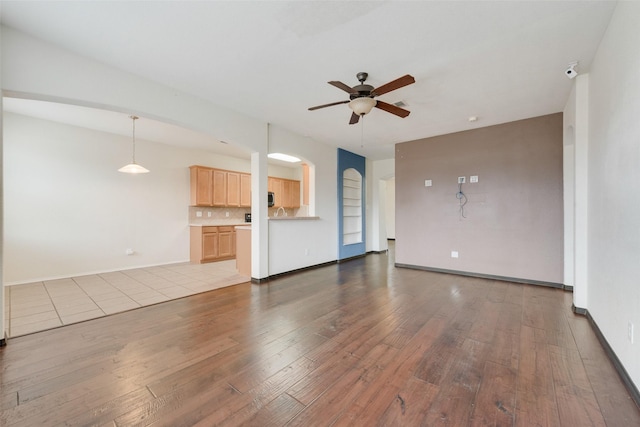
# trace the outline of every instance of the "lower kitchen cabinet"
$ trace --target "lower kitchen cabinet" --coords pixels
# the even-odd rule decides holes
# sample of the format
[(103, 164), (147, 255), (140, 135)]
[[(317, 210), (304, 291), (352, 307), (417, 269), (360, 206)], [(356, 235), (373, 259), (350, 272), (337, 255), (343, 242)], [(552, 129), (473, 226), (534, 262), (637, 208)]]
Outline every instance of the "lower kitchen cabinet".
[(202, 263), (233, 259), (235, 258), (235, 227), (231, 226), (190, 226), (190, 259), (191, 263)]
[(235, 258), (235, 234), (234, 227), (218, 227), (218, 254), (219, 258), (230, 259)]

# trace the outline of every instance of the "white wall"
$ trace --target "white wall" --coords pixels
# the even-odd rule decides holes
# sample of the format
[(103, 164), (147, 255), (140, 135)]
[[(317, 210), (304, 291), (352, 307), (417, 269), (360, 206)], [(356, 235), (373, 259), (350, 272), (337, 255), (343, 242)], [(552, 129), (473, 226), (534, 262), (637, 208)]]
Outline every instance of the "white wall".
[(395, 234), (395, 178), (392, 178), (385, 181), (386, 192), (385, 207), (386, 231), (386, 235), (387, 239), (395, 239), (396, 235)]
[(387, 200), (386, 185), (386, 180), (394, 176), (395, 172), (395, 159), (384, 159), (386, 160), (373, 161), (367, 160), (367, 210), (366, 214), (367, 228), (367, 238), (366, 251), (383, 251), (388, 249), (387, 238), (387, 225), (386, 204)]
[[(2, 87), (4, 94), (108, 109), (160, 120), (210, 134), (216, 138), (252, 150), (252, 175), (256, 169), (254, 165), (261, 164), (260, 175), (265, 177), (257, 182), (266, 189), (266, 163), (253, 161), (265, 157), (268, 151), (278, 151), (296, 154), (314, 164), (316, 175), (316, 213), (321, 220), (302, 224), (287, 221), (273, 226), (274, 230), (260, 222), (266, 221), (266, 198), (252, 198), (253, 230), (251, 239), (255, 249), (259, 247), (261, 257), (267, 258), (267, 247), (274, 256), (272, 262), (253, 262), (252, 276), (258, 278), (337, 259), (336, 184), (335, 170), (337, 157), (335, 148), (283, 130), (273, 132), (269, 141), (267, 135), (267, 124), (218, 106), (208, 101), (77, 55), (9, 28), (2, 27)], [(311, 251), (308, 256), (300, 255), (300, 244), (292, 245), (291, 240), (301, 240), (299, 236), (305, 236)], [(259, 206), (255, 201), (264, 202), (264, 207)], [(252, 188), (256, 188), (256, 181), (252, 180)], [(269, 235), (274, 239), (270, 246)]]
[[(1, 113), (0, 116), (0, 341), (4, 343), (5, 337), (5, 321), (8, 326), (9, 309), (5, 311), (5, 289), (3, 280), (2, 280), (4, 268), (4, 246), (2, 243), (4, 239), (4, 203), (3, 190), (4, 186), (3, 173), (4, 166), (3, 155), (4, 148), (3, 131), (3, 118)], [(0, 50), (0, 82), (2, 81), (1, 74), (1, 61), (2, 55)], [(0, 96), (0, 111), (2, 111), (3, 105), (2, 96)], [(0, 33), (0, 44), (1, 42), (1, 31)]]
[(337, 149), (305, 138), (277, 126), (270, 126), (269, 151), (290, 154), (309, 161), (313, 164), (315, 171), (315, 213), (319, 220), (279, 220), (269, 221), (269, 274), (274, 275), (293, 270), (336, 260), (338, 247), (337, 232)]
[(563, 182), (564, 212), (564, 285), (573, 287), (573, 303), (576, 308), (583, 310), (587, 308), (588, 302), (588, 222), (589, 164), (589, 74), (582, 74), (573, 80), (573, 86), (563, 113)]
[[(249, 161), (217, 155), (205, 151), (192, 150), (140, 140), (136, 141), (137, 160), (152, 171), (147, 175), (120, 174), (117, 169), (130, 161), (131, 138), (124, 137), (9, 113), (4, 113), (4, 193), (6, 234), (4, 239), (5, 284), (21, 283), (150, 265), (189, 261), (188, 209), (189, 201), (189, 164), (199, 164), (236, 170), (246, 170)], [(132, 257), (125, 254), (125, 248), (133, 248), (136, 252)]]
[[(640, 52), (640, 2), (619, 2), (593, 62), (589, 76), (589, 131), (588, 250), (588, 310), (636, 385), (640, 387), (640, 297), (639, 275), (640, 245)], [(633, 345), (627, 338), (627, 328), (629, 320), (635, 324), (635, 341)]]

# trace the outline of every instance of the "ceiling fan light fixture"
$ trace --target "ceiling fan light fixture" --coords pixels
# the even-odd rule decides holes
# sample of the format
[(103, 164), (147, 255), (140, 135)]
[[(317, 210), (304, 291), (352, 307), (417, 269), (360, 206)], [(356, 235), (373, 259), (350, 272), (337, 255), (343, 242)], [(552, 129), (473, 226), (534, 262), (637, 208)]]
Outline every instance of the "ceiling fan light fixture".
[(132, 122), (133, 129), (132, 133), (133, 137), (132, 138), (132, 162), (118, 169), (119, 172), (133, 174), (138, 174), (151, 172), (149, 170), (140, 165), (136, 163), (135, 158), (135, 122), (139, 117), (133, 115), (129, 117), (132, 119)]
[(354, 113), (360, 116), (364, 115), (369, 113), (376, 104), (376, 100), (370, 97), (363, 96), (365, 97), (359, 97), (352, 100), (348, 104)]

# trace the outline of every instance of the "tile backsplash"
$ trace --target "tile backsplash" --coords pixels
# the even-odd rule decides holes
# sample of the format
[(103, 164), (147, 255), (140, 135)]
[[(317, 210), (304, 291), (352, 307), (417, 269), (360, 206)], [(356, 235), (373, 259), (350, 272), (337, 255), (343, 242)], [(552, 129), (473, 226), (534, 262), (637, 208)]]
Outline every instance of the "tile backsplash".
[[(252, 212), (250, 208), (243, 208), (225, 207), (221, 208), (215, 207), (205, 207), (189, 206), (189, 224), (210, 224), (214, 225), (235, 224), (244, 223), (244, 214)], [(199, 211), (202, 216), (197, 216)]]
[[(251, 213), (251, 208), (219, 207), (205, 207), (189, 206), (189, 224), (200, 225), (232, 225), (244, 223), (244, 217), (245, 213)], [(308, 206), (303, 206), (298, 209), (293, 209), (289, 208), (285, 209), (287, 216), (307, 216), (308, 212)], [(272, 217), (276, 216), (277, 208), (268, 208), (268, 216)], [(283, 216), (281, 209), (278, 216)], [(199, 211), (202, 216), (197, 216)]]

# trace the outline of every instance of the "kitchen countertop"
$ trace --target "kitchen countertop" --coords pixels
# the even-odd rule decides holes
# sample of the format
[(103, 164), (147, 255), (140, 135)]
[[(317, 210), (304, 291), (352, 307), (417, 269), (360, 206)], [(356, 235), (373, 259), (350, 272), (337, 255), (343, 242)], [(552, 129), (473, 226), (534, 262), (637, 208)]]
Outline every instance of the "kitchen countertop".
[[(251, 226), (251, 223), (241, 222), (235, 222), (227, 223), (217, 221), (219, 222), (203, 223), (189, 223), (188, 225), (192, 227), (217, 226), (232, 226), (236, 227), (241, 226)], [(314, 220), (318, 220), (321, 218), (317, 216), (280, 216), (276, 217), (271, 215), (267, 220), (274, 221), (287, 221)]]
[(280, 216), (276, 217), (274, 216), (275, 217), (270, 217), (267, 219), (272, 220), (280, 221), (283, 220), (318, 220), (321, 218), (317, 216)]
[(191, 227), (195, 227), (214, 226), (238, 226), (249, 225), (252, 223), (237, 222), (231, 223), (227, 223), (214, 222), (210, 223), (197, 223), (199, 224), (193, 223), (192, 223), (187, 224)]

